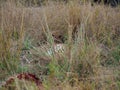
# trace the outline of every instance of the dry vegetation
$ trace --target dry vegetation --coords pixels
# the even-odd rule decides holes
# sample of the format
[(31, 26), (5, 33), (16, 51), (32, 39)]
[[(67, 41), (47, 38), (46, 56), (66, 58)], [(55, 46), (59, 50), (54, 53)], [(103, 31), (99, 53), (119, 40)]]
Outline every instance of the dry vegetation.
[[(30, 73), (36, 75), (42, 82), (43, 86), (41, 90), (45, 89), (50, 90), (120, 90), (120, 66), (119, 68), (120, 62), (120, 7), (113, 8), (109, 6), (100, 5), (96, 5), (92, 6), (90, 2), (81, 3), (76, 1), (71, 1), (67, 3), (61, 2), (55, 2), (49, 1), (44, 2), (44, 4), (39, 7), (33, 6), (25, 6), (17, 2), (6, 2), (0, 5), (0, 66), (0, 90), (38, 90), (36, 83), (25, 81), (20, 80), (20, 81), (16, 78), (15, 82), (9, 85), (9, 87), (2, 87), (1, 83), (2, 84), (7, 81), (7, 78), (16, 75), (20, 73)], [(25, 83), (21, 86), (21, 82)]]

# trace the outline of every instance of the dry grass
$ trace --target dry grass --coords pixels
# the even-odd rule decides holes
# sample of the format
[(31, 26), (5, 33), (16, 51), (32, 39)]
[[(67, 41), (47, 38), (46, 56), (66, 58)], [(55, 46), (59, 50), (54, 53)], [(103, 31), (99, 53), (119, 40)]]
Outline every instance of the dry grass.
[[(101, 5), (97, 5), (91, 6), (91, 3), (80, 4), (74, 1), (66, 4), (62, 2), (48, 2), (47, 4), (40, 7), (25, 7), (19, 4), (12, 3), (8, 2), (3, 4), (0, 9), (0, 72), (4, 73), (0, 75), (1, 80), (5, 78), (9, 75), (22, 72), (25, 67), (27, 67), (27, 72), (35, 73), (38, 77), (42, 77), (45, 89), (52, 90), (110, 90), (115, 90), (120, 89), (120, 84), (119, 69), (118, 67), (120, 63), (120, 32), (120, 7), (112, 8), (108, 6)], [(21, 66), (20, 61), (21, 52), (25, 51), (27, 49), (29, 55), (24, 54), (27, 59), (33, 61), (26, 64), (21, 68), (17, 68)], [(62, 51), (63, 52), (59, 52), (61, 56), (56, 53), (55, 47), (59, 42), (64, 47)], [(111, 71), (113, 65), (116, 70), (115, 72)], [(106, 71), (110, 73), (106, 79)], [(50, 58), (48, 55), (50, 51), (51, 53)], [(108, 70), (104, 69), (108, 66)], [(103, 68), (97, 68), (101, 66)]]

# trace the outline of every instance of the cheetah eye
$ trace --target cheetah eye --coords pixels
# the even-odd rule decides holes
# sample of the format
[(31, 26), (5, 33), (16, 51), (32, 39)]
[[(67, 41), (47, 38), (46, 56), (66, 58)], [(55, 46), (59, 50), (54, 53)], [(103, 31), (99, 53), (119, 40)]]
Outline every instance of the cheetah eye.
[(54, 36), (56, 35), (52, 34), (53, 37), (56, 37)]
[(32, 54), (29, 50), (27, 53), (28, 54)]

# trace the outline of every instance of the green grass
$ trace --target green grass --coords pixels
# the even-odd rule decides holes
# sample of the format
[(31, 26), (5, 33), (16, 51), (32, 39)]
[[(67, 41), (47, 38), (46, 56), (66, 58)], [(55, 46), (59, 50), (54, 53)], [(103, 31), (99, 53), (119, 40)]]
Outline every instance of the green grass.
[[(91, 6), (91, 4), (86, 2), (85, 4), (80, 4), (76, 1), (71, 1), (66, 4), (62, 2), (54, 2), (50, 1), (41, 7), (29, 7), (19, 4), (15, 2), (10, 2), (4, 3), (0, 8), (0, 73), (1, 71), (0, 77), (0, 81), (6, 82), (7, 78), (19, 73), (23, 73), (23, 72), (35, 74), (35, 75), (43, 80), (43, 85), (45, 90), (94, 90), (98, 89), (103, 90), (108, 90), (110, 89), (115, 90), (119, 90), (119, 80), (117, 80), (119, 77), (118, 73), (113, 73), (115, 72), (119, 72), (120, 58), (120, 38), (119, 32), (120, 26), (119, 22), (120, 22), (120, 7), (112, 8), (108, 6), (101, 5), (97, 5)], [(21, 90), (22, 86), (25, 86), (26, 90), (37, 90), (37, 86), (32, 82), (28, 83), (24, 81), (24, 85), (23, 83), (21, 87), (21, 81), (17, 80), (13, 83), (16, 88), (15, 90)], [(23, 54), (27, 60), (28, 59), (32, 62), (28, 63), (24, 63), (22, 66), (20, 58)], [(57, 45), (58, 43), (55, 39), (63, 41), (60, 39), (62, 38), (64, 42), (60, 43), (63, 50), (56, 50)], [(2, 90), (10, 90), (9, 88), (0, 88)], [(114, 72), (113, 68), (116, 70)]]

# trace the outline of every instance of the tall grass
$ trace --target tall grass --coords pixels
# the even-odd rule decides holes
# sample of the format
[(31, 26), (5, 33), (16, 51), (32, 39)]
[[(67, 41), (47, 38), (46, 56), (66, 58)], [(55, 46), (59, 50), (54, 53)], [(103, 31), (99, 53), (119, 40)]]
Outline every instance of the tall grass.
[[(15, 5), (11, 6), (10, 2), (9, 4), (8, 2), (7, 4), (2, 6), (0, 9), (1, 13), (0, 24), (0, 69), (2, 70), (0, 70), (3, 74), (3, 78), (4, 76), (4, 71), (6, 75), (7, 74), (10, 74), (15, 73), (15, 72), (17, 69), (19, 62), (20, 62), (19, 59), (22, 46), (22, 44), (24, 33), (24, 10), (17, 11)], [(13, 13), (12, 11), (13, 9)], [(21, 16), (20, 14), (21, 12)]]
[[(29, 64), (29, 72), (35, 74), (39, 77), (42, 77), (45, 89), (52, 90), (77, 90), (97, 90), (95, 89), (106, 90), (111, 88), (115, 89), (119, 89), (119, 80), (115, 80), (120, 76), (116, 77), (113, 76), (119, 74), (118, 68), (117, 73), (113, 74), (111, 67), (107, 70), (105, 70), (106, 67), (111, 66), (118, 67), (120, 59), (119, 55), (120, 27), (120, 11), (119, 7), (113, 8), (107, 6), (101, 5), (97, 5), (91, 6), (91, 3), (82, 4), (75, 1), (71, 1), (67, 3), (59, 2), (53, 2), (49, 1), (47, 4), (40, 7), (26, 7), (13, 3), (6, 3), (1, 6), (0, 11), (0, 66), (0, 70), (2, 73), (0, 79), (6, 78), (5, 75), (6, 74), (10, 75), (11, 73), (15, 73), (18, 68), (20, 61), (20, 56), (23, 51), (24, 53), (24, 46), (31, 53), (31, 57), (28, 55), (25, 56), (29, 59), (33, 59), (31, 60), (34, 61)], [(54, 41), (57, 39), (58, 41), (62, 41), (62, 43), (60, 42), (64, 50), (56, 53), (55, 47), (58, 42)], [(104, 78), (105, 75), (107, 71), (113, 75), (112, 80), (110, 79), (110, 75), (106, 76), (109, 78)], [(26, 42), (28, 37), (32, 39), (32, 43)], [(19, 85), (17, 84), (18, 89), (19, 90)], [(49, 56), (49, 52), (52, 52)], [(41, 74), (42, 71), (42, 76)], [(33, 87), (34, 89), (34, 84)]]

